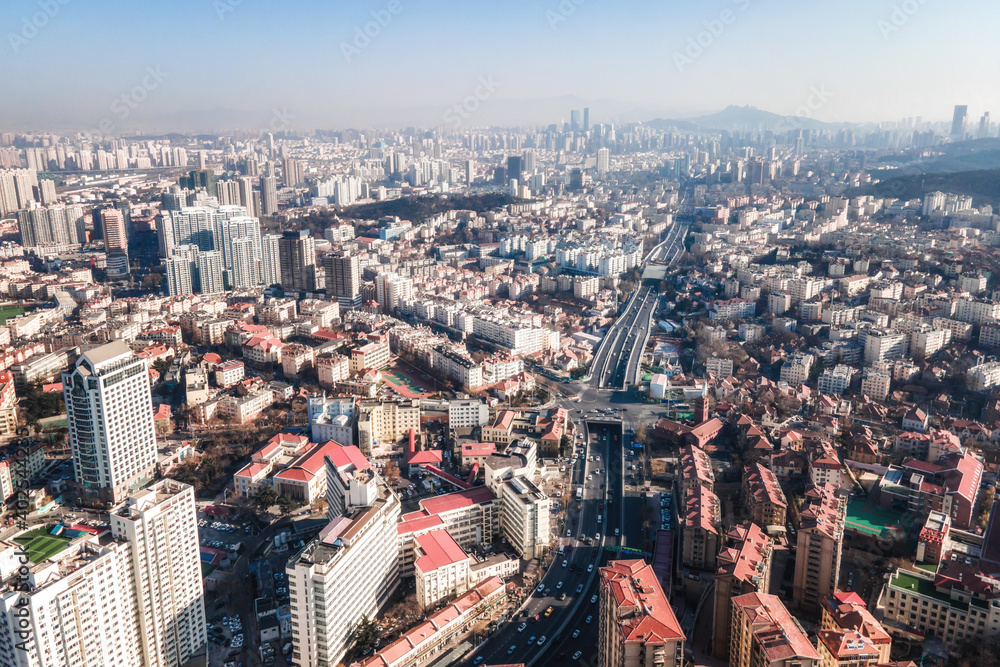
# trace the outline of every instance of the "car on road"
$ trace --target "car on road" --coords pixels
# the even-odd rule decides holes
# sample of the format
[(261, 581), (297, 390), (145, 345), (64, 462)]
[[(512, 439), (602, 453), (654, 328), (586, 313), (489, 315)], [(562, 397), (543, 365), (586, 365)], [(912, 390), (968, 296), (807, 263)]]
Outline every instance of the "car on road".
[(578, 638), (581, 632), (580, 629), (575, 629), (571, 635), (573, 639)]
[(620, 535), (620, 531), (619, 528), (616, 528), (615, 531), (615, 535), (618, 536)]
[(537, 642), (538, 647), (539, 646), (541, 646), (545, 643), (546, 639), (546, 636), (541, 636)]
[(551, 588), (549, 588), (547, 587), (544, 592), (544, 595), (547, 596), (551, 594)]
[(545, 587), (544, 583), (541, 583), (537, 586), (536, 591), (539, 592), (543, 592), (545, 588)]
[(593, 564), (589, 564), (587, 568), (587, 572), (590, 573), (593, 571)]
[(507, 650), (508, 655), (513, 654), (516, 650), (517, 649), (516, 645), (513, 645), (509, 647), (508, 652)]
[(563, 583), (561, 580), (559, 583), (558, 581), (556, 588), (557, 590), (562, 588), (563, 584)]
[(482, 663), (485, 658), (485, 656), (480, 656), (478, 657), (477, 657), (473, 664), (478, 665)]
[(523, 622), (518, 626), (518, 632), (523, 632), (527, 627), (527, 623)]
[(536, 613), (535, 615), (531, 617), (532, 622), (538, 622), (540, 618), (540, 614), (538, 614)]
[(565, 592), (564, 592), (562, 593), (561, 593), (558, 599), (560, 600), (558, 601), (563, 601), (565, 600), (567, 596)]
[(531, 636), (528, 641), (529, 646), (530, 645), (535, 643), (537, 639), (537, 637), (535, 636)]
[(592, 616), (587, 616), (584, 623), (589, 624), (592, 622)]
[(581, 584), (577, 586), (576, 592), (577, 594), (581, 593), (583, 589), (583, 585)]
[(568, 560), (564, 559), (562, 563), (562, 567), (564, 567), (564, 568), (568, 566)]
[(593, 595), (590, 600), (591, 604), (597, 603), (598, 597), (597, 595)]
[(551, 615), (554, 610), (554, 606), (548, 606), (543, 615), (547, 617)]

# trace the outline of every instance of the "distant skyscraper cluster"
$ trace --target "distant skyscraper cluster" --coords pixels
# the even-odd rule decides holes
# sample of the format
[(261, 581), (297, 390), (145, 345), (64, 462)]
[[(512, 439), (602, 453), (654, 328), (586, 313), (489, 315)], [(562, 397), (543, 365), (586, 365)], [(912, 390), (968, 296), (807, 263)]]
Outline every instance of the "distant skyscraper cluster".
[[(306, 289), (299, 285), (310, 284), (311, 291), (317, 289), (317, 276), (313, 275), (310, 281), (303, 277), (306, 265), (316, 264), (314, 246), (298, 258), (300, 263), (288, 267), (283, 278), (281, 271), (281, 250), (273, 235), (261, 235), (259, 219), (248, 215), (243, 206), (227, 205), (216, 208), (186, 207), (165, 213), (160, 220), (161, 253), (165, 258), (169, 294), (212, 294), (235, 288), (247, 288), (283, 283), (290, 289)], [(307, 233), (303, 243), (312, 242)], [(286, 259), (292, 261), (290, 254)]]

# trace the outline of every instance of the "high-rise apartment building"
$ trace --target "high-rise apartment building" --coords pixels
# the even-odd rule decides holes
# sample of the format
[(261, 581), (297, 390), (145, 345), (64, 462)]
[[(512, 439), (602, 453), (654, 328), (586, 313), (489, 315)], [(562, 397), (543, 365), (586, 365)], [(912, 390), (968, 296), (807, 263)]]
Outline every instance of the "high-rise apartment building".
[(821, 658), (798, 622), (788, 611), (777, 596), (761, 593), (752, 593), (732, 599), (729, 663), (730, 667), (815, 667)]
[(256, 204), (257, 199), (253, 184), (253, 179), (248, 176), (238, 178), (239, 200), (239, 204), (244, 207), (247, 213), (251, 217), (258, 217), (261, 213)]
[(400, 515), (400, 501), (356, 447), (342, 447), (326, 459), (328, 480), (327, 491), (331, 522), (286, 566), (293, 616), (293, 661), (302, 667), (323, 667), (336, 665), (349, 647), (355, 627), (365, 617), (372, 619), (391, 596), (399, 583), (397, 526)]
[(304, 181), (304, 171), (302, 165), (299, 161), (292, 158), (284, 158), (283, 163), (283, 174), (285, 187), (293, 187), (298, 185)]
[(191, 294), (195, 294), (194, 260), (197, 256), (197, 246), (182, 246), (174, 250), (172, 256), (165, 260), (165, 265), (168, 288), (168, 293), (172, 296)]
[(198, 276), (198, 294), (218, 294), (225, 291), (223, 276), (223, 260), (222, 253), (218, 251), (197, 252), (196, 265)]
[(960, 141), (964, 140), (968, 121), (968, 105), (956, 105), (954, 108), (953, 119), (950, 136), (953, 141)]
[(281, 237), (276, 234), (263, 234), (260, 241), (261, 247), (261, 266), (262, 274), (260, 284), (270, 287), (269, 286), (281, 283), (281, 271), (279, 242)]
[[(237, 216), (219, 222), (217, 226), (216, 248), (222, 251), (229, 284), (235, 288), (243, 288), (254, 287), (260, 283), (262, 263), (260, 241), (261, 237), (259, 222), (256, 218), (245, 216)], [(218, 242), (221, 237), (221, 249)]]
[(166, 667), (184, 664), (195, 655), (206, 639), (206, 627), (203, 584), (194, 491), (193, 487), (168, 479), (164, 479), (131, 495), (124, 505), (110, 513), (112, 534), (130, 545), (140, 643), (144, 655), (149, 656), (146, 664)]
[(9, 214), (21, 209), (29, 207), (34, 200), (33, 189), (38, 186), (37, 173), (32, 169), (6, 169), (0, 171), (0, 216)]
[(411, 278), (401, 276), (395, 273), (380, 273), (376, 278), (376, 299), (384, 312), (392, 312), (402, 303), (411, 299), (413, 282)]
[(604, 174), (609, 171), (610, 157), (610, 151), (606, 148), (599, 148), (597, 154), (597, 172), (600, 174)]
[(346, 252), (329, 254), (325, 257), (327, 292), (331, 297), (336, 297), (341, 309), (359, 309), (361, 305), (361, 271), (358, 257)]
[(110, 513), (111, 530), (100, 534), (85, 534), (63, 542), (57, 558), (45, 558), (24, 567), (29, 590), (4, 590), (0, 596), (0, 664), (36, 667), (75, 665), (82, 667), (131, 667), (135, 666), (178, 667), (195, 657), (206, 643), (206, 625), (193, 488), (167, 478), (134, 495)]
[(224, 206), (231, 205), (241, 205), (241, 201), (238, 181), (219, 181), (217, 184), (218, 200), (220, 205)]
[(261, 193), (261, 215), (266, 216), (275, 214), (278, 210), (277, 188), (276, 177), (272, 176), (265, 176), (260, 179)]
[(840, 493), (836, 487), (829, 483), (807, 489), (806, 499), (799, 512), (800, 520), (797, 538), (793, 592), (794, 603), (799, 609), (819, 612), (824, 599), (834, 594), (838, 588), (846, 506), (846, 496)]
[(285, 231), (279, 240), (280, 282), (283, 289), (287, 291), (315, 291), (320, 288), (320, 282), (316, 264), (315, 243), (308, 230)]
[(157, 457), (156, 443), (147, 364), (145, 360), (136, 356), (124, 341), (115, 341), (87, 351), (78, 358), (73, 369), (62, 374), (62, 378), (70, 445), (72, 452), (78, 492), (82, 497), (96, 499), (106, 503), (120, 502), (132, 491), (153, 478)]
[(32, 247), (52, 245), (70, 245), (83, 243), (85, 236), (84, 208), (78, 205), (60, 206), (34, 207), (18, 211), (18, 226), (22, 247)]
[(750, 523), (732, 527), (726, 535), (727, 545), (720, 552), (717, 558), (718, 567), (715, 579), (713, 635), (713, 656), (722, 659), (728, 658), (732, 599), (742, 595), (758, 592), (767, 592), (769, 588), (773, 549), (773, 542), (758, 525)]
[(104, 236), (105, 248), (108, 253), (118, 252), (127, 253), (128, 245), (128, 239), (124, 216), (122, 212), (113, 208), (106, 208), (101, 211), (101, 222)]
[(650, 565), (641, 560), (617, 560), (599, 569), (598, 652), (598, 666), (603, 667), (681, 667), (684, 663), (684, 646), (685, 636), (655, 573)]

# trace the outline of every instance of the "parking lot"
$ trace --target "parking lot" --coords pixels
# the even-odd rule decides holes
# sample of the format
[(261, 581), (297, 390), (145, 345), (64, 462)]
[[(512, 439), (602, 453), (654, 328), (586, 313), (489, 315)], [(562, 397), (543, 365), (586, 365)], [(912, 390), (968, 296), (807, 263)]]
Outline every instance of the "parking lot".
[(198, 528), (199, 532), (199, 542), (201, 546), (218, 549), (231, 550), (243, 542), (246, 537), (256, 534), (256, 528), (249, 522), (244, 522), (220, 520), (203, 514), (199, 512)]

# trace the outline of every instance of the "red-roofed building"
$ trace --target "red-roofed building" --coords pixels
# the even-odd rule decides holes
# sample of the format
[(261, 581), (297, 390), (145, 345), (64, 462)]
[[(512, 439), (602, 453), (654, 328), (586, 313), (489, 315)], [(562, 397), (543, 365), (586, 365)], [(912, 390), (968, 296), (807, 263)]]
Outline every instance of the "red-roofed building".
[(712, 491), (714, 487), (714, 474), (711, 462), (707, 454), (699, 447), (689, 444), (680, 451), (680, 465), (682, 481), (682, 490), (686, 492), (696, 486), (700, 486)]
[(325, 467), (325, 457), (332, 454), (336, 450), (343, 447), (337, 443), (330, 441), (314, 446), (290, 463), (282, 470), (274, 475), (272, 482), (278, 495), (288, 497), (309, 504), (325, 496), (327, 488), (327, 477)]
[(825, 598), (835, 593), (838, 589), (847, 495), (831, 484), (812, 487), (806, 491), (805, 500), (799, 510), (799, 516), (793, 589), (793, 600), (799, 609), (817, 611)]
[(752, 523), (732, 527), (726, 535), (727, 545), (717, 556), (718, 567), (715, 579), (713, 635), (713, 656), (726, 660), (729, 655), (729, 634), (731, 619), (731, 600), (735, 597), (755, 592), (765, 592), (769, 589), (773, 549), (773, 542), (759, 526)]
[(651, 566), (641, 560), (620, 560), (609, 562), (608, 566), (600, 568), (600, 599), (598, 651), (600, 664), (622, 667), (637, 667), (653, 664), (665, 667), (681, 667), (684, 663), (684, 646), (685, 636)]
[(478, 544), (491, 541), (500, 531), (500, 501), (490, 488), (483, 486), (477, 486), (470, 489), (428, 498), (420, 501), (421, 511), (411, 513), (403, 517), (404, 521), (424, 516), (437, 516), (442, 520), (444, 526), (460, 546), (467, 550)]
[(252, 365), (259, 368), (267, 368), (281, 363), (282, 342), (268, 332), (251, 336), (242, 343), (242, 355)]
[(252, 497), (256, 492), (257, 485), (266, 480), (270, 484), (269, 475), (278, 468), (281, 458), (293, 457), (297, 456), (312, 444), (307, 437), (285, 433), (280, 433), (272, 437), (265, 446), (252, 454), (250, 463), (245, 466), (234, 475), (234, 483), (237, 493), (244, 497)]
[(790, 614), (777, 596), (761, 593), (753, 593), (732, 598), (732, 623), (730, 635), (729, 667), (817, 667), (820, 656), (794, 617)]
[(819, 630), (817, 640), (817, 648), (820, 656), (819, 667), (874, 667), (880, 663), (880, 652), (873, 642), (858, 631), (839, 629)]
[(496, 453), (496, 445), (493, 443), (463, 443), (461, 447), (461, 464), (464, 469), (478, 463), (480, 466), (484, 466), (487, 458)]
[(918, 537), (916, 562), (939, 564), (945, 551), (949, 549), (950, 542), (949, 538), (951, 526), (951, 520), (949, 516), (941, 512), (931, 511)]
[(787, 507), (786, 499), (778, 481), (773, 472), (761, 463), (757, 462), (746, 467), (744, 471), (743, 490), (745, 509), (755, 523), (767, 529), (774, 527), (780, 530), (784, 530)]
[(926, 516), (932, 511), (941, 511), (949, 516), (954, 527), (966, 530), (973, 528), (974, 512), (984, 469), (983, 463), (971, 454), (954, 453), (941, 457), (935, 464), (908, 458), (901, 466), (891, 466), (880, 481), (879, 504), (884, 507), (903, 506), (913, 514)]
[(689, 568), (704, 570), (714, 570), (719, 549), (721, 526), (721, 505), (718, 497), (710, 490), (702, 486), (695, 486), (688, 489), (683, 496), (684, 500), (681, 519), (683, 547), (682, 552), (682, 563)]
[(446, 530), (439, 528), (414, 537), (416, 589), (417, 602), (425, 609), (436, 604), (439, 600), (464, 593), (469, 588), (469, 570), (470, 562), (468, 556)]
[(351, 667), (399, 667), (423, 663), (459, 634), (480, 620), (492, 618), (501, 613), (506, 600), (507, 588), (499, 577), (490, 577), (442, 609), (432, 614), (426, 619), (372, 656), (351, 665)]
[(856, 593), (841, 591), (824, 600), (821, 624), (821, 630), (837, 630), (857, 632), (874, 646), (878, 653), (878, 663), (883, 664), (890, 662), (891, 637), (881, 624), (868, 610), (864, 601)]
[(175, 355), (174, 349), (162, 344), (153, 344), (136, 353), (137, 357), (145, 359), (150, 367), (154, 362), (162, 359), (168, 361), (172, 359)]

